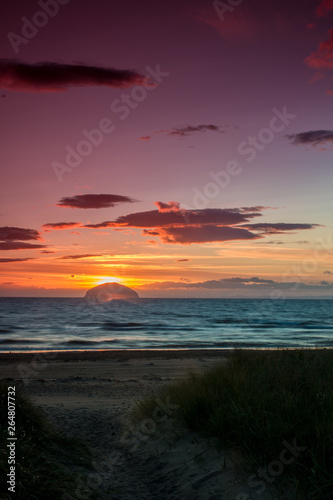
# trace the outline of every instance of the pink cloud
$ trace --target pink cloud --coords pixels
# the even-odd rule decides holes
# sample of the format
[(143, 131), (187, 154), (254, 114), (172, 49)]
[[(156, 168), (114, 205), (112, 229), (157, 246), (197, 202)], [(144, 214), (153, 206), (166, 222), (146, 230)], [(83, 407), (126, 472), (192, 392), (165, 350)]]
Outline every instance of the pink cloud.
[(210, 26), (214, 29), (224, 38), (230, 40), (245, 40), (252, 39), (256, 36), (258, 29), (258, 22), (250, 13), (248, 9), (240, 6), (232, 9), (232, 12), (226, 12), (223, 16), (223, 22), (218, 14), (222, 12), (216, 4), (215, 9), (210, 8), (208, 9), (198, 11), (198, 13), (191, 16), (200, 21)]
[(316, 25), (313, 23), (308, 23), (306, 26), (307, 29), (312, 30), (316, 29)]
[(67, 229), (78, 227), (82, 226), (82, 224), (77, 222), (61, 222), (57, 223), (49, 223), (43, 224), (43, 228), (58, 230)]
[(317, 51), (313, 53), (305, 59), (306, 64), (310, 67), (317, 69), (333, 69), (333, 28), (328, 31), (329, 35), (329, 39), (326, 41), (320, 43)]
[(311, 83), (315, 83), (317, 81), (322, 80), (320, 79), (324, 78), (324, 74), (321, 72), (316, 72), (311, 78), (309, 81)]
[(161, 213), (178, 212), (182, 209), (180, 209), (180, 205), (178, 202), (172, 201), (165, 203), (158, 201), (153, 203), (158, 207), (158, 211)]
[(326, 16), (329, 12), (333, 10), (333, 0), (323, 0), (317, 8), (316, 11), (317, 16), (320, 17)]

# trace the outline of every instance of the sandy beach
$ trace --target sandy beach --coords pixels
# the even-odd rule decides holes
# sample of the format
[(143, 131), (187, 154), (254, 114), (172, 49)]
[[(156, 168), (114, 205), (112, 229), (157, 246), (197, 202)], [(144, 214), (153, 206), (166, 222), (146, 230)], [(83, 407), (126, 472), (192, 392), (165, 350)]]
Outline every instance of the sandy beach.
[[(99, 490), (105, 499), (210, 499), (242, 500), (249, 499), (294, 498), (288, 495), (277, 497), (274, 488), (270, 486), (260, 495), (256, 495), (256, 489), (248, 485), (248, 477), (237, 464), (241, 460), (238, 452), (229, 453), (215, 450), (214, 445), (185, 430), (179, 429), (172, 417), (172, 401), (156, 401), (156, 422), (149, 419), (131, 428), (128, 416), (135, 403), (149, 395), (157, 393), (166, 384), (186, 376), (190, 369), (200, 373), (219, 362), (225, 362), (231, 351), (224, 350), (141, 351), (92, 351), (45, 353), (0, 353), (0, 378), (14, 381), (50, 418), (54, 424), (69, 434), (82, 438), (96, 455), (93, 472), (89, 473), (86, 480), (77, 485), (78, 499), (86, 491)], [(156, 425), (159, 420), (164, 422), (165, 431), (161, 433)]]

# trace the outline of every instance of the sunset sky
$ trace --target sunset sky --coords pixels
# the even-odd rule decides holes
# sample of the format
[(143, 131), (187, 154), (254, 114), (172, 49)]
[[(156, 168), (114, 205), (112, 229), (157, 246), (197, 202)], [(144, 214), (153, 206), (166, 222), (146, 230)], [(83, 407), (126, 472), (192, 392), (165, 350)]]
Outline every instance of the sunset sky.
[(333, 0), (235, 0), (217, 1), (195, 0), (145, 1), (95, 0), (12, 0), (1, 15), (0, 108), (2, 170), (0, 224), (0, 296), (82, 297), (89, 288), (113, 280), (135, 289), (143, 297), (333, 297), (332, 176), (333, 122)]

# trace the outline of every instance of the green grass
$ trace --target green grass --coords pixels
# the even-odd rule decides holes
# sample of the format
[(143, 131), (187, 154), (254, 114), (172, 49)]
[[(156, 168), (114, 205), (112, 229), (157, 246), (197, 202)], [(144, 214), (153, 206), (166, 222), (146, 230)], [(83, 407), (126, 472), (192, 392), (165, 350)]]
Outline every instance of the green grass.
[[(0, 478), (0, 499), (5, 500), (15, 498), (32, 500), (36, 499), (61, 500), (63, 494), (68, 494), (67, 498), (77, 498), (75, 492), (79, 482), (79, 475), (91, 469), (92, 457), (86, 446), (75, 438), (69, 438), (50, 425), (44, 414), (25, 396), (16, 389), (16, 465), (16, 486), (15, 493), (9, 493), (6, 474), (9, 473), (7, 440), (8, 434), (7, 407), (7, 385), (1, 382), (0, 387), (1, 413), (0, 418), (0, 468), (3, 472)], [(96, 493), (93, 498), (97, 498)]]
[[(278, 460), (281, 452), (284, 448), (283, 441), (292, 444), (295, 438), (298, 446), (306, 447), (290, 465), (285, 465), (283, 474), (277, 479), (291, 483), (310, 500), (331, 500), (333, 488), (333, 351), (287, 350), (259, 352), (239, 350), (233, 353), (226, 363), (220, 364), (200, 375), (191, 372), (188, 378), (168, 386), (157, 396), (163, 400), (169, 396), (170, 403), (180, 405), (172, 415), (190, 430), (199, 432), (203, 436), (217, 438), (219, 444), (225, 448), (240, 448), (256, 471), (259, 466), (266, 466), (273, 460)], [(157, 404), (154, 396), (138, 404), (132, 416), (133, 420), (137, 421), (144, 417), (152, 417)]]

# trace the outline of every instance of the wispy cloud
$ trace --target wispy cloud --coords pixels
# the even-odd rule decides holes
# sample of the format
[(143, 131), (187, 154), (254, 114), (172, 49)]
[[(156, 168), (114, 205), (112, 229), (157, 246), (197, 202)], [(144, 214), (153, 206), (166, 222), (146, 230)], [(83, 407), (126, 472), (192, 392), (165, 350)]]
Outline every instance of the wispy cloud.
[(317, 70), (333, 69), (333, 28), (328, 31), (329, 36), (328, 40), (320, 43), (318, 49), (305, 59), (305, 62), (308, 66)]
[(211, 124), (205, 125), (201, 124), (196, 126), (188, 125), (181, 127), (177, 127), (170, 129), (165, 129), (167, 130), (161, 129), (155, 133), (162, 133), (168, 136), (179, 136), (183, 137), (195, 134), (208, 132), (206, 131), (224, 133), (224, 131), (220, 129), (220, 127), (216, 125)]
[(56, 92), (65, 91), (70, 87), (94, 86), (119, 87), (121, 88), (144, 83), (146, 78), (134, 71), (128, 70), (124, 70), (79, 64), (62, 64), (51, 62), (42, 62), (34, 64), (29, 64), (14, 60), (0, 60), (0, 87), (13, 91), (30, 92)]
[(3, 242), (0, 242), (0, 250), (11, 250), (30, 249), (44, 248), (48, 245), (32, 244), (28, 243), (19, 241), (7, 241)]
[(247, 228), (247, 229), (259, 231), (265, 234), (282, 234), (287, 231), (296, 231), (300, 230), (313, 229), (320, 226), (317, 224), (295, 223), (256, 223), (254, 224), (248, 224), (241, 226)]
[(295, 134), (286, 135), (287, 138), (291, 140), (292, 144), (297, 145), (303, 144), (308, 145), (315, 146), (322, 145), (326, 143), (330, 143), (333, 145), (333, 130), (311, 130), (313, 131), (308, 131)]
[(32, 258), (0, 258), (0, 263), (4, 263), (19, 262), (26, 262), (24, 261), (35, 260)]
[(126, 196), (117, 195), (113, 194), (86, 194), (82, 195), (78, 195), (71, 197), (63, 197), (56, 206), (84, 209), (97, 209), (114, 207), (120, 203), (133, 203), (139, 201)]
[(320, 17), (326, 16), (328, 14), (332, 11), (333, 11), (333, 0), (323, 0), (317, 8), (316, 11), (317, 16)]
[(60, 222), (58, 223), (49, 223), (43, 224), (43, 226), (42, 227), (46, 229), (51, 229), (58, 230), (76, 228), (74, 227), (79, 227), (83, 224), (76, 222)]
[(88, 258), (95, 257), (100, 257), (104, 255), (96, 254), (78, 254), (76, 255), (68, 255), (60, 257), (58, 257), (58, 259), (63, 260), (72, 260)]
[(257, 34), (261, 31), (261, 27), (257, 19), (244, 3), (241, 7), (233, 8), (229, 6), (229, 11), (223, 17), (223, 22), (219, 14), (224, 11), (222, 1), (221, 4), (212, 2), (212, 7), (200, 9), (193, 13), (191, 17), (195, 18), (198, 21), (204, 23), (214, 29), (224, 38), (231, 41), (238, 40), (249, 40), (255, 38)]

